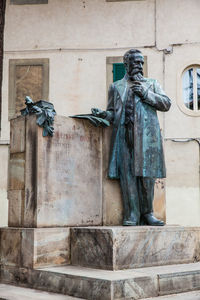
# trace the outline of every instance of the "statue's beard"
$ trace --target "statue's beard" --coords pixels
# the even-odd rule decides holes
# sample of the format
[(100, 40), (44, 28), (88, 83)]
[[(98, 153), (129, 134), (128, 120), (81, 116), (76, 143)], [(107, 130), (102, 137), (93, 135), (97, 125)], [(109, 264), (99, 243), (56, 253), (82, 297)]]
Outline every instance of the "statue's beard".
[(132, 72), (128, 72), (129, 79), (132, 81), (143, 81), (144, 79), (143, 75), (143, 71), (141, 70), (133, 70)]

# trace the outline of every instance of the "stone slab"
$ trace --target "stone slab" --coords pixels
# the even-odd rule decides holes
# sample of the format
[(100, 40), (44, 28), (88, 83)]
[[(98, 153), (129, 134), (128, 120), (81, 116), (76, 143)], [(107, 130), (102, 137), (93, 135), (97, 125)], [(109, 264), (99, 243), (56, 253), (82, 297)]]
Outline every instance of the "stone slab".
[[(195, 270), (197, 271), (183, 272), (181, 275), (177, 272), (173, 274), (169, 274), (159, 275), (160, 289), (160, 295), (164, 295), (174, 293), (186, 292), (192, 290), (199, 290), (200, 288), (200, 270)], [(181, 277), (181, 282), (180, 279), (180, 275)]]
[(1, 240), (0, 242), (1, 248), (0, 246), (1, 260), (0, 258), (1, 264), (3, 264), (13, 266), (20, 266), (21, 264), (21, 254), (20, 256), (21, 248), (21, 230), (17, 228), (12, 228), (14, 229), (1, 229), (1, 233), (0, 236)]
[(101, 300), (143, 299), (149, 297), (158, 297), (163, 292), (160, 288), (160, 282), (163, 276), (174, 279), (174, 284), (171, 290), (165, 290), (166, 293), (175, 293), (178, 286), (180, 292), (185, 290), (185, 277), (187, 277), (190, 284), (188, 291), (193, 291), (200, 288), (200, 281), (197, 281), (197, 277), (191, 275), (199, 274), (200, 268), (200, 263), (192, 263), (190, 264), (172, 265), (168, 266), (150, 267), (138, 269), (130, 270), (113, 271), (94, 269), (72, 266), (53, 267), (41, 269), (30, 270), (25, 268), (21, 269), (9, 266), (3, 266), (1, 271), (2, 281), (4, 283), (16, 284), (20, 286), (29, 287), (50, 292), (65, 294), (86, 299)]
[(94, 268), (113, 270), (127, 269), (163, 265), (185, 263), (195, 262), (200, 260), (200, 227), (194, 227), (166, 226), (162, 227), (141, 226), (139, 227), (103, 227), (71, 228), (71, 261), (72, 265)]
[(22, 267), (35, 268), (43, 266), (48, 266), (68, 264), (70, 263), (70, 253), (69, 228), (39, 228), (35, 229), (29, 228), (1, 228), (1, 264), (9, 266)]
[(79, 297), (84, 299), (99, 300), (133, 299), (140, 299), (149, 296), (157, 296), (157, 280), (156, 276), (146, 276), (139, 274), (134, 277), (134, 273), (128, 278), (118, 275), (115, 280), (112, 277), (112, 273), (107, 271), (103, 274), (101, 270), (82, 269), (69, 266), (70, 267), (56, 268), (47, 268), (38, 270), (18, 269), (11, 267), (2, 268), (2, 282), (20, 285), (51, 292), (66, 294), (72, 296)]
[(45, 291), (40, 291), (33, 289), (18, 287), (4, 284), (0, 284), (0, 299), (9, 300), (55, 300), (77, 300), (81, 298), (78, 298), (68, 296), (53, 293), (43, 292)]

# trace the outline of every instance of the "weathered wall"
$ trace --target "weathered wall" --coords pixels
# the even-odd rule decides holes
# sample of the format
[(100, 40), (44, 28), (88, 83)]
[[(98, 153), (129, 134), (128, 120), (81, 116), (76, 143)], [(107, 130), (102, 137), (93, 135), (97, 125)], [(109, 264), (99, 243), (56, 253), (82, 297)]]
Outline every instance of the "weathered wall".
[[(198, 0), (157, 0), (135, 1), (109, 2), (102, 0), (58, 0), (49, 0), (49, 5), (10, 5), (8, 0), (7, 1), (5, 32), (5, 43), (2, 115), (2, 121), (1, 140), (9, 140), (8, 103), (8, 73), (9, 59), (49, 58), (50, 65), (49, 100), (54, 103), (57, 114), (68, 116), (72, 114), (89, 112), (92, 106), (105, 108), (107, 101), (106, 72), (106, 57), (123, 56), (125, 51), (132, 47), (140, 48), (147, 57), (148, 76), (159, 80), (173, 101), (172, 110), (165, 115), (159, 114), (163, 135), (169, 139), (183, 137), (198, 137), (198, 118), (194, 118), (184, 115), (177, 106), (176, 101), (179, 96), (177, 89), (177, 77), (183, 70), (181, 62), (189, 63), (197, 60), (199, 49), (199, 18), (200, 8)], [(182, 210), (182, 214), (178, 220), (178, 224), (185, 224), (190, 198), (194, 200), (194, 207), (198, 207), (199, 199), (186, 187), (184, 195), (187, 205), (182, 208), (177, 197), (181, 188), (174, 193), (172, 187), (178, 185), (175, 181), (172, 186), (170, 179), (167, 183), (167, 223), (177, 223), (174, 212)], [(167, 145), (166, 150), (167, 161), (174, 158), (175, 164), (168, 164), (168, 174), (176, 174), (176, 158), (168, 156), (170, 152)], [(173, 46), (173, 53), (165, 54), (163, 49)], [(186, 225), (193, 224), (197, 225), (199, 221), (189, 218)], [(112, 195), (112, 190), (110, 186), (106, 193)], [(199, 190), (199, 185), (196, 180), (195, 190)], [(192, 154), (192, 148), (187, 153), (189, 158)], [(4, 195), (6, 192), (6, 185), (4, 182), (3, 187)], [(119, 208), (120, 203), (115, 201), (116, 209)], [(182, 42), (184, 46), (173, 45)], [(200, 214), (200, 210), (196, 209), (198, 217)], [(7, 173), (5, 166), (3, 174)], [(183, 176), (180, 171), (177, 176)]]
[(200, 144), (196, 140), (190, 140), (199, 138), (199, 127), (200, 117), (193, 117), (186, 114), (180, 110), (178, 103), (181, 99), (181, 74), (186, 67), (191, 64), (200, 64), (199, 56), (200, 44), (184, 44), (173, 48), (173, 53), (165, 56), (165, 87), (169, 95), (173, 100), (172, 107), (165, 117), (165, 121), (166, 155), (167, 170), (168, 170), (166, 195), (167, 203), (166, 209), (168, 221), (169, 223), (191, 225), (200, 225), (200, 202), (199, 185), (200, 181), (199, 172), (199, 166)]

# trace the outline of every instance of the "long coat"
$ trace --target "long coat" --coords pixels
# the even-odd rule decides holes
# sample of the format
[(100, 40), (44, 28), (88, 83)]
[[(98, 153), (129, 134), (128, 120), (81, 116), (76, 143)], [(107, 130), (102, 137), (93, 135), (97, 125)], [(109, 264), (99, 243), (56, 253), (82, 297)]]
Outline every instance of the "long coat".
[[(153, 79), (149, 79), (145, 78), (145, 84), (148, 88), (148, 93), (145, 100), (141, 100), (139, 96), (135, 95), (134, 121), (134, 150), (133, 148), (134, 156), (134, 170), (135, 176), (162, 178), (166, 177), (166, 173), (163, 150), (162, 140), (159, 123), (156, 110), (163, 111), (168, 111), (172, 102), (170, 100), (166, 95), (157, 81)], [(107, 118), (113, 125), (113, 130), (111, 140), (109, 166), (108, 173), (108, 177), (114, 179), (114, 178), (119, 179), (119, 170), (118, 147), (127, 141), (123, 140), (119, 140), (119, 128), (123, 110), (125, 106), (122, 104), (126, 102), (128, 95), (128, 91), (130, 88), (130, 84), (127, 79), (126, 74), (123, 79), (115, 82), (109, 88), (107, 112)]]

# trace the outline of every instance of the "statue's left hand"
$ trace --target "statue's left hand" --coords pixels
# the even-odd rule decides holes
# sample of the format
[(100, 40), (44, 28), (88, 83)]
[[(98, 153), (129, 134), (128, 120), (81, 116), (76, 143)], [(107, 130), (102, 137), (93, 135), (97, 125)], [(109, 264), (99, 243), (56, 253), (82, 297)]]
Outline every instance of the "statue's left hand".
[(148, 88), (141, 82), (137, 81), (136, 80), (131, 88), (135, 94), (136, 93), (141, 99), (144, 99), (146, 97), (148, 90)]
[(97, 117), (104, 118), (106, 117), (106, 111), (104, 111), (98, 108), (92, 108), (91, 110), (93, 115)]

